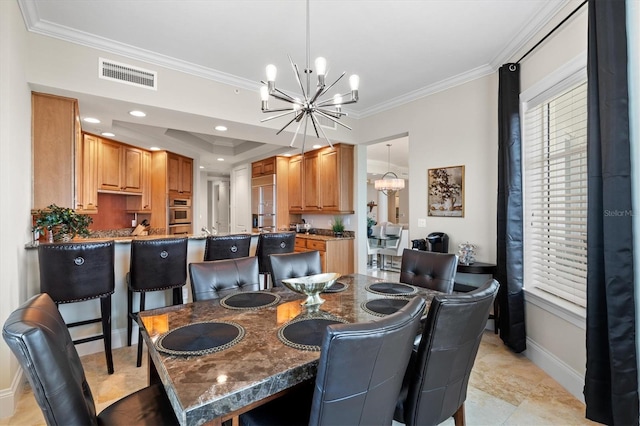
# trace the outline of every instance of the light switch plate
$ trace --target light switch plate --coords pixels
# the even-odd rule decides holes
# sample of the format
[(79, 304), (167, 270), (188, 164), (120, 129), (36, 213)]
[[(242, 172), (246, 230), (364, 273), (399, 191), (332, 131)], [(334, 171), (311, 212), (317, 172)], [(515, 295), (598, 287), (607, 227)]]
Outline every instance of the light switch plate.
[(425, 228), (426, 226), (426, 219), (424, 218), (419, 218), (418, 221), (418, 227), (421, 228)]

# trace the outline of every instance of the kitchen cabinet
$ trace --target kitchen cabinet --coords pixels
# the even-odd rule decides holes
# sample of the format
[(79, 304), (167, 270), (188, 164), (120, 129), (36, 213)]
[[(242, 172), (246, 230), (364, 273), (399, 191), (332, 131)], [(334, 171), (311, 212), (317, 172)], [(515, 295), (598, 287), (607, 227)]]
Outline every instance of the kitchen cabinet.
[(322, 272), (335, 272), (343, 275), (350, 274), (355, 272), (354, 263), (354, 239), (347, 239), (317, 236), (308, 236), (305, 234), (298, 234), (296, 237), (294, 252), (318, 251), (320, 254), (322, 268)]
[(141, 213), (146, 213), (150, 214), (152, 210), (151, 193), (151, 165), (152, 159), (151, 152), (147, 151), (142, 151), (142, 166), (141, 181), (142, 191), (141, 196), (127, 196), (127, 202), (126, 206), (128, 212)]
[(272, 157), (263, 160), (252, 163), (252, 178), (259, 177), (267, 175), (276, 174), (276, 157)]
[(32, 91), (32, 147), (33, 159), (32, 163), (33, 187), (33, 194), (32, 205), (33, 209), (42, 209), (52, 204), (82, 210), (78, 200), (81, 195), (82, 156), (75, 153), (81, 152), (82, 137), (77, 100), (73, 99), (40, 93)]
[(168, 191), (184, 195), (191, 195), (192, 191), (193, 173), (193, 159), (169, 153), (167, 157), (168, 177), (167, 175)]
[(78, 202), (78, 206), (87, 211), (97, 212), (98, 206), (97, 202), (98, 198), (98, 164), (99, 138), (90, 134), (83, 134), (82, 153), (82, 167), (81, 190), (81, 196)]
[(289, 213), (353, 214), (354, 158), (353, 145), (335, 144), (334, 148), (328, 147), (308, 152), (290, 159), (289, 166)]
[(98, 191), (114, 193), (142, 193), (142, 166), (143, 150), (117, 142), (106, 139), (100, 138), (98, 161)]

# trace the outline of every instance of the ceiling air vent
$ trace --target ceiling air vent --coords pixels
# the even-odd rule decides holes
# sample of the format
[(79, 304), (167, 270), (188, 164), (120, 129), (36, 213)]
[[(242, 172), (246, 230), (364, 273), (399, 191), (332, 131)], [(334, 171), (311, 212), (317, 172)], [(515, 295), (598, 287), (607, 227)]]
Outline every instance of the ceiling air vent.
[(157, 72), (143, 69), (138, 67), (109, 60), (99, 58), (99, 76), (100, 78), (155, 90), (157, 90)]
[(316, 117), (321, 127), (329, 129), (336, 130), (337, 126), (336, 123), (329, 119), (325, 117), (318, 114)]

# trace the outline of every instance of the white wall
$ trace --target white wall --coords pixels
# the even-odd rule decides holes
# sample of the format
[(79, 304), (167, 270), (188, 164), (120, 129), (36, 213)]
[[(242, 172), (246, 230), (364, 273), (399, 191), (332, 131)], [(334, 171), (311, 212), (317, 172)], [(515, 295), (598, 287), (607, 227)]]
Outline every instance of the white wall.
[[(27, 46), (26, 33), (17, 3), (13, 1), (0, 1), (0, 183), (0, 221), (3, 225), (0, 229), (0, 288), (2, 292), (0, 299), (0, 324), (3, 324), (10, 312), (18, 306), (26, 297), (27, 277), (26, 267), (27, 259), (24, 244), (30, 241), (31, 175), (31, 151), (30, 122), (31, 108), (30, 93), (25, 76), (25, 72)], [(0, 412), (0, 418), (10, 414), (20, 394), (21, 382), (17, 363), (3, 342), (0, 346)]]

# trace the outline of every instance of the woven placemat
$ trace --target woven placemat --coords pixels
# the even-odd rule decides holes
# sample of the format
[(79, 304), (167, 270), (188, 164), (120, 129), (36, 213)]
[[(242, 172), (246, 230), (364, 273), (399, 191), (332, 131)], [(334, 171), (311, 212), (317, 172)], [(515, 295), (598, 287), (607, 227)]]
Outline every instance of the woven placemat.
[(297, 349), (309, 351), (320, 351), (323, 336), (327, 326), (338, 323), (347, 323), (347, 321), (336, 317), (316, 318), (305, 318), (295, 319), (281, 327), (278, 332), (278, 338), (286, 345)]
[(240, 292), (229, 295), (220, 300), (220, 305), (228, 309), (245, 310), (251, 310), (260, 309), (276, 305), (282, 299), (279, 295), (272, 293), (256, 291), (249, 291), (245, 292)]
[(215, 322), (203, 322), (195, 323), (180, 327), (163, 334), (155, 343), (156, 348), (160, 351), (172, 355), (190, 356), (197, 355), (204, 355), (224, 350), (238, 343), (245, 336), (245, 331), (243, 327), (236, 323), (223, 321)]
[(391, 298), (383, 298), (373, 299), (362, 303), (361, 308), (366, 312), (372, 315), (383, 317), (396, 312), (407, 304), (411, 299), (398, 297)]
[(379, 282), (377, 283), (368, 284), (365, 288), (369, 292), (386, 296), (411, 296), (417, 294), (418, 289), (414, 287), (407, 284), (392, 282)]
[(347, 289), (349, 286), (348, 284), (339, 282), (336, 281), (336, 282), (324, 290), (323, 293), (336, 293), (341, 292)]

